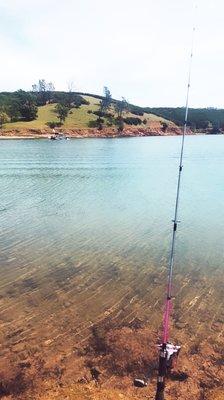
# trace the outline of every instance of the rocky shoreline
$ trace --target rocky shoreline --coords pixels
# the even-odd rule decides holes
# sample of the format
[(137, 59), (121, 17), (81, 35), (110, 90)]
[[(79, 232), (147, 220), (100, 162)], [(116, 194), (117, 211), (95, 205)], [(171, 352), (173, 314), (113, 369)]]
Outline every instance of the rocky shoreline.
[[(106, 128), (99, 130), (95, 128), (79, 129), (59, 129), (58, 132), (63, 132), (67, 137), (74, 138), (105, 138), (128, 137), (136, 137), (159, 136), (172, 136), (181, 135), (182, 131), (180, 127), (174, 126), (169, 126), (165, 131), (158, 127), (128, 127), (124, 129), (122, 133), (118, 132), (116, 128)], [(34, 139), (49, 138), (53, 132), (49, 129), (32, 129), (34, 128), (26, 129), (21, 129), (2, 130), (0, 133), (0, 139), (25, 139), (36, 138)], [(189, 130), (188, 134), (196, 134), (190, 131)]]

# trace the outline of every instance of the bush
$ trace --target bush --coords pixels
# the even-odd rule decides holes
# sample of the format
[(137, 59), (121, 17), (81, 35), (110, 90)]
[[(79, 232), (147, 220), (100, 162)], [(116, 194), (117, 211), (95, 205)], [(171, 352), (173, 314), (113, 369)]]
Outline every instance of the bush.
[(103, 117), (104, 115), (105, 114), (101, 111), (99, 110), (97, 111), (93, 111), (92, 113), (97, 116), (99, 117)]
[(138, 125), (142, 124), (142, 120), (140, 118), (134, 117), (126, 117), (128, 118), (124, 118), (124, 122), (129, 125)]
[(109, 118), (113, 117), (113, 114), (111, 113), (104, 112), (100, 110), (96, 110), (98, 111), (91, 111), (91, 113), (99, 117)]
[(88, 126), (88, 127), (93, 128), (97, 128), (101, 130), (102, 128), (102, 124), (104, 123), (104, 119), (100, 118), (96, 120), (93, 120), (89, 121)]
[(115, 119), (115, 124), (116, 124), (118, 128), (118, 132), (121, 133), (123, 132), (124, 126), (124, 121), (122, 117), (119, 117)]
[(52, 129), (56, 128), (57, 127), (61, 127), (62, 123), (60, 122), (52, 121), (50, 121), (45, 124)]
[(8, 116), (4, 111), (0, 111), (0, 128), (2, 128), (3, 124), (4, 124), (10, 121), (9, 117)]
[(102, 113), (105, 115), (102, 115), (106, 118), (109, 118), (110, 119), (114, 117), (115, 116), (111, 113)]
[(163, 122), (161, 123), (162, 127), (162, 131), (165, 133), (167, 131), (168, 125), (166, 122)]
[(144, 115), (144, 112), (139, 110), (133, 109), (131, 107), (130, 112), (135, 115), (142, 116)]

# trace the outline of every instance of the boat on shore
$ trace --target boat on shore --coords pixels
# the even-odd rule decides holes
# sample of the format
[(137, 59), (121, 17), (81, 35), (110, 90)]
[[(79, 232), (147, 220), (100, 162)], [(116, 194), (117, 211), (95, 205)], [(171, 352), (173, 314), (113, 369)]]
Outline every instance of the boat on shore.
[(64, 133), (60, 132), (61, 133), (57, 132), (52, 132), (54, 133), (50, 136), (50, 140), (69, 140), (69, 139)]

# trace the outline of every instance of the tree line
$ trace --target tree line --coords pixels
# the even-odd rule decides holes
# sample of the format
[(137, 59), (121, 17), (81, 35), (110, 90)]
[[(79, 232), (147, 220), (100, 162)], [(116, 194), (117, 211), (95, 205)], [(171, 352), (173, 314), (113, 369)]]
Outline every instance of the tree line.
[[(68, 85), (68, 91), (56, 91), (53, 83), (51, 82), (47, 83), (45, 79), (40, 79), (38, 82), (32, 85), (32, 90), (30, 91), (19, 90), (14, 92), (4, 92), (0, 93), (0, 127), (7, 122), (28, 121), (36, 120), (38, 113), (38, 107), (41, 106), (52, 103), (56, 103), (54, 111), (58, 121), (50, 121), (46, 124), (52, 128), (62, 125), (72, 108), (79, 108), (80, 106), (89, 104), (81, 94), (73, 91), (73, 84), (71, 81)], [(100, 99), (98, 111), (90, 111), (88, 112), (96, 115), (97, 119), (89, 122), (89, 127), (95, 127), (101, 130), (105, 126), (117, 126), (118, 131), (122, 132), (124, 127), (125, 122), (127, 123), (136, 125), (142, 122), (140, 118), (125, 118), (125, 114), (129, 112), (129, 105), (125, 98), (120, 101), (113, 100), (110, 90), (105, 85), (103, 96), (94, 96)]]
[[(96, 119), (89, 121), (89, 127), (94, 127), (100, 130), (104, 127), (116, 126), (118, 131), (122, 132), (124, 128), (124, 124), (135, 125), (146, 124), (148, 120), (140, 118), (146, 113), (151, 113), (171, 121), (180, 126), (184, 124), (185, 108), (181, 107), (174, 108), (168, 107), (157, 108), (139, 107), (128, 103), (124, 97), (120, 100), (114, 100), (109, 89), (105, 86), (102, 96), (79, 92), (75, 92), (73, 82), (68, 82), (68, 91), (56, 91), (53, 82), (48, 82), (44, 79), (41, 79), (32, 85), (32, 90), (28, 91), (20, 90), (13, 92), (4, 92), (0, 93), (0, 127), (7, 122), (31, 121), (37, 118), (38, 111), (38, 107), (52, 103), (56, 103), (54, 110), (58, 121), (49, 121), (48, 124), (51, 128), (62, 125), (72, 108), (79, 108), (80, 106), (89, 104), (84, 97), (88, 95), (94, 97), (99, 100), (99, 105), (98, 110), (94, 111), (90, 110), (88, 112), (96, 116)], [(189, 108), (188, 126), (193, 130), (206, 131), (210, 133), (217, 133), (224, 132), (224, 110), (213, 108), (201, 108), (197, 109)], [(129, 115), (134, 113), (134, 117)]]
[(57, 103), (55, 110), (60, 122), (62, 123), (70, 108), (75, 107), (79, 107), (83, 104), (89, 104), (82, 96), (71, 91), (71, 84), (67, 92), (63, 91), (55, 91), (54, 83), (41, 79), (38, 82), (32, 85), (32, 90), (30, 91), (19, 90), (14, 92), (4, 92), (0, 93), (0, 127), (7, 122), (29, 121), (36, 120), (38, 113), (38, 107), (51, 103)]
[[(219, 133), (224, 132), (224, 109), (210, 108), (190, 108), (188, 115), (188, 125), (193, 131), (197, 130), (202, 131), (207, 131), (210, 133)], [(173, 122), (179, 126), (183, 126), (185, 117), (185, 108), (181, 107), (173, 108), (163, 107), (161, 108), (145, 108), (145, 111), (152, 113), (156, 115), (164, 118)]]

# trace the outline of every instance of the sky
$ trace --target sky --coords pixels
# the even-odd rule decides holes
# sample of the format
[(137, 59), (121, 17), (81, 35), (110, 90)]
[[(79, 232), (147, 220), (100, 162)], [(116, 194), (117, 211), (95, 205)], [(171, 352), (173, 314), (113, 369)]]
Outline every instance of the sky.
[(69, 82), (73, 81), (75, 90), (91, 93), (102, 94), (104, 86), (108, 86), (114, 98), (119, 99), (124, 96), (130, 103), (142, 106), (181, 106), (185, 104), (186, 91), (193, 26), (196, 25), (190, 99), (190, 107), (215, 107), (224, 108), (224, 0), (199, 0), (195, 2), (187, 0), (58, 0), (0, 0), (0, 40), (1, 58), (0, 91), (13, 91), (21, 88), (29, 91), (40, 78), (54, 83), (56, 90), (67, 90)]

